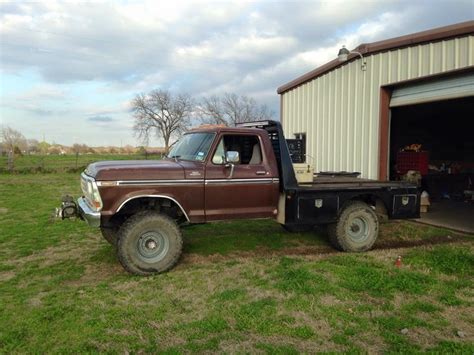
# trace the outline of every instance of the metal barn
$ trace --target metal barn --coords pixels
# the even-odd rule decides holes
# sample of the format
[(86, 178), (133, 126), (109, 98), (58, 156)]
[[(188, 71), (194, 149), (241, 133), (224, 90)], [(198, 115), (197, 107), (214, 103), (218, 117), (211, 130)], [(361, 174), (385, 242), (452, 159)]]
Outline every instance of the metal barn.
[[(425, 139), (424, 146), (431, 150), (444, 139), (433, 136), (442, 134), (442, 125), (456, 125), (459, 136), (446, 138), (446, 144), (454, 144), (460, 138), (467, 147), (466, 159), (472, 159), (473, 132), (474, 62), (474, 21), (471, 21), (377, 42), (359, 45), (353, 52), (347, 51), (347, 61), (336, 59), (278, 88), (281, 99), (281, 120), (287, 138), (303, 137), (306, 142), (306, 161), (313, 164), (315, 171), (359, 171), (362, 177), (382, 180), (393, 178), (394, 160), (399, 147), (393, 144), (417, 143), (418, 135), (408, 133), (412, 129), (429, 131), (431, 127), (430, 116), (443, 111), (446, 117), (436, 117), (437, 134), (427, 134), (431, 139)], [(443, 159), (444, 152), (440, 152), (436, 158)], [(470, 129), (470, 136), (466, 137), (466, 130)], [(392, 136), (395, 131), (399, 136)], [(455, 160), (451, 155), (448, 159)]]

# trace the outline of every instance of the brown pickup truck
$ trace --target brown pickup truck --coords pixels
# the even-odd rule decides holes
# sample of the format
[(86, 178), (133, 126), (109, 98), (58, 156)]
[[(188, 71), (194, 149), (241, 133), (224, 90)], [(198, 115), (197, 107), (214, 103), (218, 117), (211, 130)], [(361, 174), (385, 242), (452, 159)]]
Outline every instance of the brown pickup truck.
[(100, 228), (105, 239), (116, 247), (119, 259), (124, 268), (131, 273), (143, 275), (168, 271), (178, 262), (182, 249), (180, 226), (186, 223), (204, 223), (222, 220), (272, 218), (289, 231), (309, 230), (316, 225), (327, 225), (330, 242), (339, 250), (354, 252), (365, 251), (372, 247), (378, 235), (379, 217), (398, 219), (419, 217), (419, 195), (416, 186), (401, 182), (382, 182), (332, 174), (316, 175), (312, 183), (297, 183), (288, 148), (280, 124), (274, 121), (262, 121), (231, 128), (226, 127), (195, 129), (184, 135), (165, 159), (146, 161), (104, 161), (90, 164), (81, 176), (82, 196), (76, 202), (70, 197), (66, 197), (57, 212), (58, 217), (65, 218), (78, 216), (94, 227)]

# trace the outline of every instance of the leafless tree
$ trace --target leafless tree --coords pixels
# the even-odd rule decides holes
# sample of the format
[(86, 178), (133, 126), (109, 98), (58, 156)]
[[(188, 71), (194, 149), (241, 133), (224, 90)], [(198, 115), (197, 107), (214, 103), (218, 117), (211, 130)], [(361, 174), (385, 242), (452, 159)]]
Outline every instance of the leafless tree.
[(74, 153), (77, 154), (83, 154), (88, 152), (90, 148), (85, 144), (81, 144), (75, 143), (71, 148)]
[(165, 147), (165, 152), (168, 153), (172, 138), (176, 138), (186, 130), (190, 123), (190, 118), (193, 112), (194, 104), (190, 95), (186, 94), (178, 94), (174, 95), (167, 90), (154, 90), (146, 94), (138, 94), (132, 101), (132, 105), (135, 121), (134, 129), (136, 136), (144, 142), (148, 143), (151, 135), (153, 134), (163, 139)]
[(225, 124), (231, 126), (235, 126), (236, 124), (245, 122), (272, 119), (273, 114), (266, 105), (257, 103), (255, 99), (244, 95), (238, 95), (234, 93), (225, 93), (222, 97), (216, 96), (204, 97), (201, 101), (197, 111), (202, 116), (201, 119), (203, 123), (215, 124)]
[(1, 134), (0, 136), (3, 143), (7, 150), (11, 151), (15, 151), (15, 148), (20, 151), (26, 150), (27, 146), (27, 141), (24, 135), (20, 132), (8, 126), (4, 126), (1, 130)]
[(39, 151), (39, 141), (35, 139), (27, 139), (27, 148), (28, 154), (34, 153), (38, 153)]

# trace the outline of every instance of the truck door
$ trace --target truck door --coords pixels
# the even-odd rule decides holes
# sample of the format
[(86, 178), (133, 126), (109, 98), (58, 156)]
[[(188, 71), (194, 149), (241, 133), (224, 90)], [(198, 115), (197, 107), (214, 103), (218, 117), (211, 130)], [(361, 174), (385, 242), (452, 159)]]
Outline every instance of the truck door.
[[(260, 136), (253, 134), (223, 133), (206, 166), (205, 189), (205, 205), (206, 221), (243, 218), (262, 218), (273, 217), (276, 211), (279, 192), (277, 172), (272, 172), (268, 160), (264, 153)], [(239, 161), (232, 165), (226, 162), (225, 156), (228, 151), (239, 152)]]

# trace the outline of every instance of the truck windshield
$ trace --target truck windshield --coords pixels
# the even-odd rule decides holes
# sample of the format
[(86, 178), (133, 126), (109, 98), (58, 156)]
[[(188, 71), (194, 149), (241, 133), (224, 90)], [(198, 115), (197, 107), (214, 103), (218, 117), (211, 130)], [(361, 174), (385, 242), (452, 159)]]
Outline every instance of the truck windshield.
[(204, 161), (207, 155), (215, 135), (214, 133), (207, 133), (202, 132), (198, 133), (190, 133), (183, 136), (174, 146), (168, 154), (168, 158), (197, 161)]

